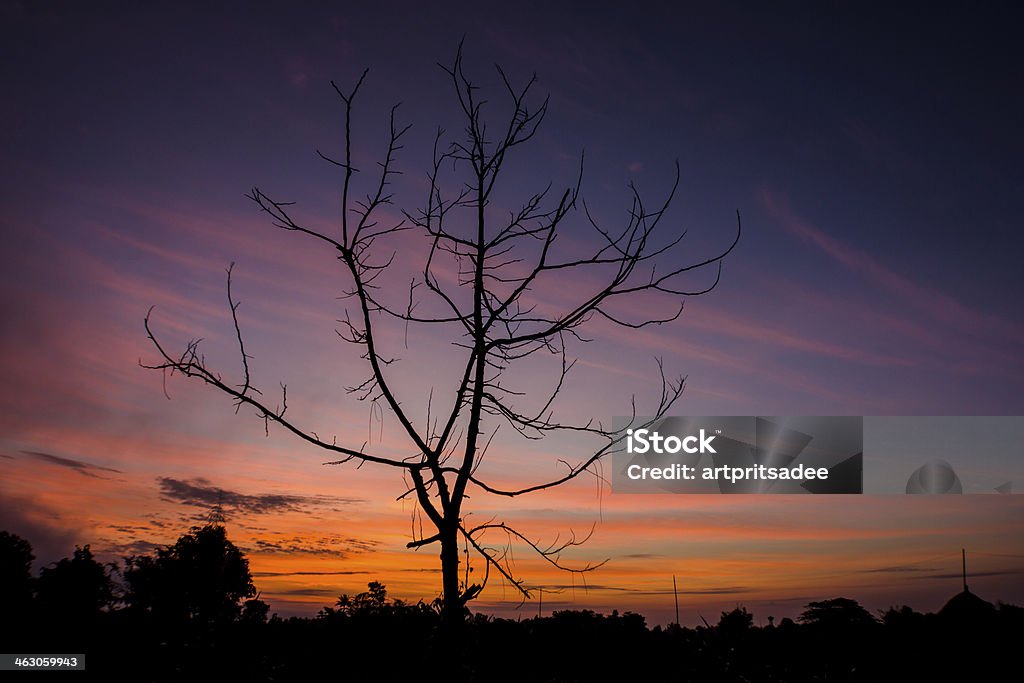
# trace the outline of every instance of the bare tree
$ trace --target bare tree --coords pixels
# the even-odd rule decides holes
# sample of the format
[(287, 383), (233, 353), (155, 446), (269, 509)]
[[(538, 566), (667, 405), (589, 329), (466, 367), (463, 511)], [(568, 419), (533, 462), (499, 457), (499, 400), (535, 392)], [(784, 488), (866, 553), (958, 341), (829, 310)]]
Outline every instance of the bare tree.
[[(670, 192), (652, 209), (631, 183), (631, 208), (621, 227), (604, 227), (581, 197), (583, 158), (574, 184), (553, 196), (550, 185), (530, 196), (506, 217), (497, 218), (489, 208), (509, 155), (534, 137), (548, 110), (548, 99), (530, 103), (535, 76), (518, 88), (497, 68), (510, 109), (497, 126), (487, 126), (478, 89), (464, 72), (461, 44), (452, 66), (444, 66), (463, 117), (464, 137), (446, 144), (443, 130), (437, 131), (424, 206), (386, 224), (382, 207), (391, 204), (395, 160), (409, 127), (396, 124), (396, 106), (390, 110), (390, 142), (369, 193), (354, 199), (352, 152), (352, 107), (367, 71), (349, 92), (332, 83), (345, 108), (344, 158), (319, 155), (343, 172), (341, 225), (326, 233), (299, 223), (290, 213), (290, 203), (275, 200), (256, 187), (248, 196), (282, 229), (305, 234), (335, 252), (347, 283), (347, 306), (337, 335), (359, 348), (368, 368), (367, 376), (348, 390), (358, 399), (385, 406), (399, 423), (414, 455), (404, 458), (389, 457), (362, 446), (323, 439), (287, 414), (287, 389), (282, 383), (280, 402), (273, 406), (253, 384), (228, 268), (227, 292), (243, 373), (241, 384), (232, 384), (206, 364), (195, 339), (175, 354), (156, 338), (148, 312), (144, 327), (161, 358), (143, 367), (197, 378), (233, 398), (237, 408), (251, 406), (268, 429), (271, 423), (336, 456), (332, 463), (372, 463), (397, 469), (408, 486), (400, 497), (415, 500), (414, 516), (426, 517), (429, 532), (415, 531), (408, 548), (439, 544), (442, 573), (441, 610), (448, 620), (461, 620), (467, 602), (479, 595), (493, 570), (528, 599), (531, 588), (516, 576), (508, 555), (512, 545), (524, 544), (559, 570), (588, 573), (604, 562), (570, 568), (561, 561), (562, 552), (587, 540), (576, 536), (546, 546), (499, 519), (469, 525), (463, 506), (471, 490), (511, 498), (561, 485), (595, 469), (600, 460), (620, 447), (628, 428), (648, 426), (664, 415), (683, 392), (684, 377), (668, 378), (659, 359), (660, 394), (646, 421), (638, 418), (634, 399), (630, 423), (613, 429), (593, 420), (578, 424), (554, 418), (553, 406), (575, 361), (566, 353), (569, 343), (588, 341), (581, 332), (590, 320), (601, 317), (615, 325), (636, 329), (677, 320), (685, 298), (705, 294), (718, 284), (723, 258), (735, 248), (741, 233), (738, 212), (735, 239), (711, 258), (686, 261), (679, 252), (686, 231), (670, 230), (667, 239), (655, 240), (679, 182), (678, 162)], [(405, 397), (418, 391), (428, 407), (425, 424), (409, 413), (399, 396), (390, 358), (383, 355), (379, 327), (386, 318), (407, 325), (448, 328), (464, 360), (440, 411), (435, 410), (433, 388), (402, 387)], [(501, 424), (532, 440), (557, 432), (577, 433), (593, 446), (574, 462), (563, 460), (564, 475), (517, 489), (494, 487), (476, 472)], [(407, 230), (424, 236), (424, 267), (400, 293), (400, 305), (388, 299), (394, 288), (379, 278), (394, 267), (394, 254), (381, 254), (380, 242)], [(551, 354), (559, 369), (551, 390), (538, 398), (513, 390), (504, 379), (514, 363), (535, 354)], [(591, 292), (556, 313), (538, 305), (536, 290), (545, 280), (569, 275), (594, 284)], [(564, 255), (553, 247), (565, 221), (575, 214), (593, 234), (595, 243), (589, 253)], [(673, 299), (664, 315), (631, 319), (616, 302), (651, 292)], [(687, 274), (708, 267), (715, 272), (707, 285), (690, 290), (684, 283)], [(470, 555), (485, 565), (481, 583), (470, 582)], [(439, 276), (447, 268), (458, 276), (454, 283)], [(459, 182), (442, 180), (451, 172)], [(537, 405), (523, 407), (533, 397)]]

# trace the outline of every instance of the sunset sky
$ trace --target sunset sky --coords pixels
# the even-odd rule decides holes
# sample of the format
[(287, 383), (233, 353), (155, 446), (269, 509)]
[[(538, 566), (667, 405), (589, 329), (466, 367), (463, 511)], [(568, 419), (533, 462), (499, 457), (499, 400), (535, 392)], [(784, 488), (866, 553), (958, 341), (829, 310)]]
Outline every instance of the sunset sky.
[[(400, 154), (393, 216), (422, 207), (434, 131), (457, 137), (464, 127), (443, 70), (464, 35), (466, 68), (488, 98), (496, 123), (507, 109), (495, 62), (518, 84), (537, 72), (537, 101), (550, 94), (550, 111), (537, 135), (510, 163), (496, 208), (511, 208), (551, 182), (556, 190), (573, 184), (584, 151), (583, 195), (595, 216), (613, 226), (627, 218), (630, 180), (652, 204), (665, 200), (678, 159), (681, 185), (661, 228), (666, 242), (689, 230), (665, 266), (704, 259), (731, 243), (739, 209), (745, 233), (713, 293), (688, 300), (680, 320), (631, 331), (594, 320), (556, 410), (567, 419), (604, 419), (655, 406), (658, 359), (688, 382), (673, 415), (1024, 415), (1024, 275), (1020, 197), (1024, 196), (1020, 9), (872, 11), (844, 3), (789, 10), (707, 4), (594, 3), (559, 9), (535, 3), (452, 3), (432, 11), (414, 3), (342, 3), (213, 9), (189, 2), (154, 8), (0, 1), (0, 170), (0, 288), (0, 526), (33, 542), (37, 569), (86, 543), (105, 561), (170, 543), (221, 505), (231, 539), (247, 551), (261, 596), (281, 615), (309, 614), (380, 579), (397, 598), (431, 600), (441, 588), (435, 548), (408, 550), (411, 510), (398, 474), (368, 465), (324, 466), (331, 457), (264, 423), (199, 381), (168, 377), (138, 367), (157, 358), (141, 324), (149, 307), (162, 341), (175, 350), (201, 336), (207, 360), (234, 383), (242, 373), (224, 286), (229, 263), (255, 382), (270, 395), (286, 382), (290, 414), (306, 429), (401, 456), (410, 449), (388, 413), (381, 419), (344, 390), (366, 378), (363, 362), (335, 334), (347, 282), (333, 254), (300, 235), (277, 230), (245, 195), (255, 185), (275, 199), (297, 202), (295, 215), (324, 231), (338, 230), (340, 173), (315, 154), (343, 154), (342, 106), (329, 81), (347, 89), (370, 67), (352, 122), (357, 191), (366, 192), (387, 141), (387, 110), (399, 101), (398, 121), (413, 124)], [(793, 616), (810, 600), (849, 596), (873, 610), (900, 603), (931, 612), (960, 589), (960, 547), (968, 547), (972, 591), (991, 601), (1024, 602), (1024, 496), (706, 496), (617, 494), (586, 476), (564, 487), (511, 501), (473, 494), (469, 520), (504, 519), (543, 543), (595, 529), (588, 543), (563, 557), (569, 565), (609, 559), (583, 583), (515, 547), (517, 575), (544, 591), (544, 609), (640, 610), (655, 624), (672, 619), (672, 575), (678, 578), (684, 625), (743, 603), (756, 617)], [(452, 329), (382, 327), (394, 384), (412, 414), (425, 420), (427, 396), (450, 393), (463, 352)], [(501, 485), (543, 482), (585, 456), (592, 442), (563, 437), (535, 442), (502, 435), (479, 471)], [(395, 241), (395, 302), (424, 263), (423, 239)], [(585, 276), (538, 291), (538, 305), (557, 309), (588, 294), (597, 281)], [(509, 382), (528, 393), (549, 389), (553, 365), (532, 361), (510, 371)], [(513, 616), (519, 600), (514, 590), (492, 580), (474, 609)], [(583, 215), (567, 223), (561, 248), (576, 254), (594, 240)], [(1008, 442), (1000, 458), (1019, 473), (1022, 445)], [(636, 300), (640, 313), (663, 311), (663, 300)], [(969, 490), (989, 491), (1007, 479), (994, 476)], [(703, 270), (688, 282), (708, 285), (715, 272)]]

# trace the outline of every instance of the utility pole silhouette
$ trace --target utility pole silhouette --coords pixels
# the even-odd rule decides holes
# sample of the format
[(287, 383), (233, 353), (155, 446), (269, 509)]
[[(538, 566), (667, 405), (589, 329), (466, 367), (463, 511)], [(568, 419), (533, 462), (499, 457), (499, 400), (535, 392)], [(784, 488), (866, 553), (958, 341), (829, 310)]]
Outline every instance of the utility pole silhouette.
[(673, 589), (675, 605), (675, 622), (677, 626), (680, 626), (678, 593), (677, 590), (676, 577), (677, 576), (673, 575)]
[(965, 548), (962, 548), (962, 562), (963, 582), (963, 586), (964, 592), (969, 592), (968, 587), (966, 576), (966, 557)]

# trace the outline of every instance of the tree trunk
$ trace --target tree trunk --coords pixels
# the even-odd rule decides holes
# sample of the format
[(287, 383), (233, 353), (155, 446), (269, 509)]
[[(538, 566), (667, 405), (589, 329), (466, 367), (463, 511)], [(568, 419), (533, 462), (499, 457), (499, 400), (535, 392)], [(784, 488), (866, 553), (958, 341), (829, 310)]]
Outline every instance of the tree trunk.
[(452, 528), (441, 530), (441, 557), (443, 591), (442, 604), (442, 621), (448, 625), (455, 625), (463, 622), (463, 607), (459, 585), (459, 552), (457, 530), (453, 524)]

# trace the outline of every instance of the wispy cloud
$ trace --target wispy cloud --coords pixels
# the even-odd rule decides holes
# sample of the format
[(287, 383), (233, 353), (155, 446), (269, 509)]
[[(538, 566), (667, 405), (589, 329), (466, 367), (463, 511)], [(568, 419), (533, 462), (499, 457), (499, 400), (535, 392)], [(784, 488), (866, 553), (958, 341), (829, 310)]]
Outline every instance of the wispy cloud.
[(121, 470), (95, 465), (84, 461), (58, 456), (43, 452), (35, 451), (21, 451), (26, 455), (38, 460), (51, 464), (72, 469), (86, 476), (97, 478), (103, 478), (94, 473), (98, 471), (122, 474)]
[(894, 565), (896, 566), (891, 566), (875, 568), (860, 570), (860, 573), (866, 573), (870, 574), (875, 573), (917, 573), (935, 571), (935, 568), (931, 567), (924, 567), (909, 565)]
[[(1018, 576), (1024, 573), (1024, 569), (1017, 568), (1003, 571), (997, 571), (969, 572), (969, 578), (1008, 576)], [(958, 579), (962, 578), (962, 573), (940, 573), (921, 578), (948, 580), (946, 579)]]
[(122, 557), (126, 556), (147, 555), (164, 546), (158, 543), (144, 540), (136, 540), (127, 543), (113, 544), (108, 545), (105, 549), (107, 553)]
[(294, 571), (290, 572), (274, 571), (253, 572), (253, 576), (257, 578), (264, 577), (282, 577), (305, 576), (336, 576), (365, 575), (371, 572), (363, 570), (349, 570), (347, 571)]
[(790, 234), (814, 246), (848, 269), (859, 274), (886, 291), (910, 304), (919, 311), (944, 324), (966, 330), (989, 332), (1002, 336), (1024, 337), (1024, 328), (1013, 322), (974, 310), (950, 295), (919, 283), (906, 276), (896, 272), (869, 253), (834, 237), (797, 214), (785, 198), (767, 189), (762, 189), (759, 199), (764, 207), (780, 224)]
[(741, 339), (745, 339), (786, 349), (810, 353), (839, 360), (874, 366), (910, 366), (915, 364), (914, 360), (893, 355), (874, 353), (855, 347), (815, 339), (802, 332), (790, 331), (782, 328), (769, 326), (760, 321), (743, 319), (735, 315), (722, 312), (709, 307), (700, 311), (699, 315), (687, 318), (686, 322), (688, 326)]
[(274, 493), (248, 494), (219, 487), (203, 478), (182, 480), (161, 476), (158, 480), (161, 496), (166, 500), (190, 506), (209, 508), (219, 507), (222, 511), (246, 514), (264, 514), (274, 512), (287, 512), (310, 513), (316, 510), (330, 509), (362, 502), (362, 499), (325, 496), (308, 496)]
[(344, 558), (354, 554), (372, 552), (380, 544), (373, 540), (339, 536), (300, 537), (301, 536), (284, 537), (279, 535), (275, 538), (263, 538), (255, 540), (253, 544), (253, 550), (265, 553), (289, 555), (306, 555)]

